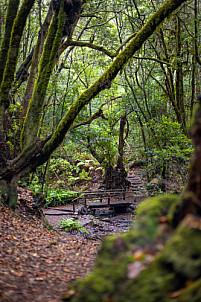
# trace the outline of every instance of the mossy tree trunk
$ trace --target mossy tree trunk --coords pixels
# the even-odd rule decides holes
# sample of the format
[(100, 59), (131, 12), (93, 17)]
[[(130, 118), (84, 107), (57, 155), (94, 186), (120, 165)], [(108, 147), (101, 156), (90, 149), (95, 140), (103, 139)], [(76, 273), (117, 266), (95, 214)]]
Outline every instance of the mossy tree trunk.
[(9, 48), (9, 45), (13, 23), (17, 13), (19, 4), (20, 1), (18, 0), (9, 1), (7, 11), (6, 21), (5, 28), (5, 34), (1, 42), (0, 55), (0, 85), (1, 83), (3, 78), (3, 74), (5, 66), (7, 60), (7, 56)]
[(177, 16), (176, 23), (176, 55), (177, 61), (176, 72), (175, 99), (178, 109), (179, 113), (179, 117), (180, 121), (179, 121), (185, 134), (187, 134), (186, 121), (186, 116), (184, 102), (184, 97), (183, 78), (183, 65), (181, 60), (182, 56), (182, 52), (181, 35), (181, 21), (179, 17), (180, 16)]
[(191, 165), (189, 173), (189, 179), (185, 188), (182, 195), (182, 203), (178, 207), (175, 216), (174, 221), (175, 225), (179, 224), (180, 222), (186, 215), (191, 214), (201, 216), (201, 94), (198, 98), (197, 108), (194, 115), (193, 119), (193, 123), (191, 129), (191, 135), (195, 148), (194, 156), (193, 156)]
[[(127, 179), (127, 173), (124, 166), (123, 156), (124, 154), (124, 150), (125, 140), (128, 134), (129, 129), (128, 128), (128, 123), (126, 115), (123, 115), (120, 120), (119, 135), (119, 140), (118, 151), (119, 155), (118, 157), (116, 166), (114, 167), (110, 165), (107, 165), (105, 169), (104, 181), (103, 182), (105, 188), (110, 189), (122, 189), (126, 190), (129, 187), (130, 183)], [(127, 129), (125, 135), (125, 127), (127, 123)]]
[[(124, 49), (115, 59), (112, 63), (99, 79), (81, 94), (69, 109), (59, 124), (53, 135), (42, 141), (37, 137), (40, 124), (40, 119), (44, 104), (44, 100), (49, 79), (56, 60), (57, 51), (61, 43), (62, 34), (70, 36), (81, 13), (81, 6), (85, 1), (82, 2), (78, 0), (65, 1), (65, 7), (63, 0), (59, 1), (54, 3), (60, 5), (59, 9), (56, 8), (48, 33), (39, 66), (39, 71), (32, 96), (25, 119), (21, 138), (22, 152), (15, 158), (11, 160), (8, 155), (6, 158), (0, 155), (1, 163), (0, 179), (4, 183), (3, 188), (7, 182), (9, 192), (9, 186), (16, 182), (11, 180), (20, 178), (48, 160), (53, 151), (60, 145), (64, 138), (67, 131), (69, 130), (80, 111), (94, 98), (104, 89), (109, 89), (113, 80), (119, 72), (134, 54), (152, 34), (162, 21), (181, 5), (186, 0), (167, 0), (155, 13)], [(13, 24), (7, 59), (0, 90), (0, 122), (1, 154), (10, 154), (5, 150), (9, 149), (5, 139), (4, 126), (4, 122), (5, 111), (9, 104), (9, 92), (12, 86), (17, 63), (20, 42), (27, 17), (33, 5), (34, 0), (24, 0), (21, 5)], [(12, 205), (16, 203), (16, 198), (12, 200)], [(9, 193), (7, 203), (10, 204), (9, 197)], [(2, 188), (1, 191), (6, 191)], [(15, 196), (15, 194), (10, 195)]]

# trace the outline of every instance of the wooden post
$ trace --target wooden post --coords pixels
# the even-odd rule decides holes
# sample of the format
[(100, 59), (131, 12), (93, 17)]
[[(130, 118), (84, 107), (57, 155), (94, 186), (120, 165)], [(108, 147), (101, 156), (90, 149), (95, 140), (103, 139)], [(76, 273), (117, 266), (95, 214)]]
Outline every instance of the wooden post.
[(108, 193), (108, 205), (110, 205), (110, 193)]
[(85, 194), (84, 199), (84, 204), (86, 208), (87, 202), (86, 204), (87, 196)]
[(125, 200), (125, 192), (123, 192), (123, 200)]

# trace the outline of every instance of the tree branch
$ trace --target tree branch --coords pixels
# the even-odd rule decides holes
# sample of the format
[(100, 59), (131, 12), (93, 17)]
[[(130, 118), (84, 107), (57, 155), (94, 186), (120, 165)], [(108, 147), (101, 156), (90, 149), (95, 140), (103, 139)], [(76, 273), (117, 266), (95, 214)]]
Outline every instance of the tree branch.
[(145, 60), (153, 61), (163, 64), (173, 67), (173, 65), (166, 61), (161, 60), (156, 58), (150, 57), (145, 57), (133, 56), (134, 59)]
[[(74, 121), (79, 113), (84, 107), (86, 105), (102, 91), (111, 87), (111, 82), (114, 80), (118, 73), (135, 53), (136, 51), (140, 49), (145, 41), (150, 37), (161, 22), (183, 3), (187, 0), (167, 0), (157, 11), (134, 37), (123, 51), (119, 54), (108, 68), (97, 81), (93, 84), (81, 94), (70, 108), (64, 117), (60, 122), (55, 132), (50, 139), (46, 142), (41, 151), (37, 154), (32, 150), (33, 157), (29, 157), (29, 163), (25, 163), (23, 159), (24, 155), (23, 153), (19, 156), (19, 160), (23, 160), (23, 164), (27, 168), (23, 168), (30, 171), (42, 164), (46, 161), (54, 150), (60, 145), (64, 138), (67, 131), (69, 131)], [(32, 140), (27, 148), (34, 148)], [(11, 169), (15, 169), (14, 165)], [(22, 170), (19, 174), (23, 174)]]
[(72, 130), (79, 127), (84, 125), (91, 124), (93, 120), (98, 119), (100, 117), (101, 117), (106, 120), (109, 120), (104, 116), (103, 111), (104, 110), (100, 109), (95, 113), (86, 121), (78, 123), (74, 125), (69, 129)]
[(47, 143), (44, 147), (43, 152), (51, 154), (60, 144), (64, 138), (66, 133), (70, 128), (73, 122), (79, 113), (83, 108), (86, 105), (102, 91), (111, 87), (112, 80), (116, 77), (118, 73), (124, 66), (134, 54), (153, 33), (159, 24), (184, 2), (187, 0), (167, 0), (154, 14), (142, 28), (135, 36), (124, 50), (117, 56), (113, 62), (98, 80), (81, 94), (75, 102), (71, 107), (59, 124), (55, 132), (52, 137)]
[[(67, 41), (67, 46), (75, 46), (84, 47), (88, 47), (90, 48), (104, 53), (110, 57), (113, 58), (117, 55), (116, 54), (108, 50), (102, 46), (96, 45), (92, 43), (88, 42), (76, 41)], [(63, 46), (65, 44), (64, 42)]]

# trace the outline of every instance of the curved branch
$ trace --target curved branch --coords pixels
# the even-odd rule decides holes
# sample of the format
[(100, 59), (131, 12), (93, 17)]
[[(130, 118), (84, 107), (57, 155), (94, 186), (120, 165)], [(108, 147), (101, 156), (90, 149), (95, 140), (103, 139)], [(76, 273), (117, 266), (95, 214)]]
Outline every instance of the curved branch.
[(72, 46), (89, 47), (90, 48), (104, 53), (110, 57), (113, 58), (117, 55), (116, 54), (108, 50), (102, 46), (96, 45), (92, 43), (88, 42), (76, 41), (70, 41), (70, 45), (69, 43), (68, 41), (66, 42), (69, 47), (69, 45)]
[(71, 107), (59, 124), (55, 132), (50, 140), (45, 145), (43, 149), (44, 154), (51, 154), (60, 144), (63, 140), (67, 131), (69, 130), (73, 122), (79, 113), (83, 108), (86, 105), (102, 91), (111, 87), (111, 81), (116, 77), (118, 73), (124, 66), (134, 54), (153, 33), (159, 24), (176, 9), (183, 3), (187, 0), (167, 0), (154, 14), (136, 35), (131, 41), (125, 49), (117, 56), (113, 62), (98, 80), (81, 94), (75, 102)]
[(78, 123), (72, 126), (70, 130), (72, 130), (79, 127), (84, 125), (88, 125), (91, 124), (93, 120), (98, 119), (100, 117), (101, 117), (106, 120), (109, 120), (104, 116), (103, 111), (104, 110), (100, 109), (95, 113), (86, 121)]
[(163, 64), (173, 67), (173, 65), (166, 61), (161, 60), (156, 58), (150, 57), (143, 57), (133, 56), (134, 59), (144, 60), (148, 60), (157, 62)]

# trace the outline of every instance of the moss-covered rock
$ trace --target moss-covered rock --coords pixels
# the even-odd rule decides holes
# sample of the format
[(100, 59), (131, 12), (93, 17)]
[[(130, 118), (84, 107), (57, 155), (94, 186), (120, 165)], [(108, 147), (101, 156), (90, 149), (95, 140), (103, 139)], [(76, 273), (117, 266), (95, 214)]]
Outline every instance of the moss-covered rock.
[(148, 199), (141, 203), (137, 211), (138, 215), (138, 219), (134, 223), (132, 229), (126, 234), (119, 237), (108, 237), (103, 243), (99, 252), (94, 269), (90, 275), (74, 284), (72, 288), (63, 296), (63, 301), (70, 301), (69, 292), (73, 294), (71, 302), (107, 302), (111, 301), (116, 302), (129, 302), (133, 301), (142, 302), (165, 302), (174, 300), (178, 302), (186, 301), (201, 301), (201, 292), (200, 288), (201, 282), (201, 219), (189, 214), (180, 225), (174, 231), (171, 221), (175, 207), (179, 201), (179, 197), (175, 195), (167, 195)]

